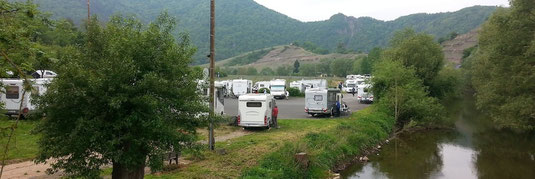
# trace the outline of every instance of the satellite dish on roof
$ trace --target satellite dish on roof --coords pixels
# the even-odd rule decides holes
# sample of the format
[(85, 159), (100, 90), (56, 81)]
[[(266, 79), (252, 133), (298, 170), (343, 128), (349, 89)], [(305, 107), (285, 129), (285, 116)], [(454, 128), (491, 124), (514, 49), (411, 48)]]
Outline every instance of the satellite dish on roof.
[(204, 68), (203, 73), (203, 78), (206, 80), (210, 79), (209, 78), (209, 72), (208, 68)]

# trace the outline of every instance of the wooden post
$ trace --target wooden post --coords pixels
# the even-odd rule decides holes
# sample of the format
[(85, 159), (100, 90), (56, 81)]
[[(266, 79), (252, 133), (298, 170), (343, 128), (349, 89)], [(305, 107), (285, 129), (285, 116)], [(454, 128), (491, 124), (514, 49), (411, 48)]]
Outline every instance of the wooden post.
[(210, 65), (209, 69), (210, 75), (210, 92), (209, 96), (210, 106), (210, 112), (209, 139), (209, 146), (210, 150), (214, 150), (214, 146), (215, 144), (213, 127), (214, 109), (215, 102), (214, 101), (214, 97), (215, 89), (214, 85), (215, 67), (215, 0), (211, 0), (210, 7), (210, 56), (209, 54), (210, 60)]

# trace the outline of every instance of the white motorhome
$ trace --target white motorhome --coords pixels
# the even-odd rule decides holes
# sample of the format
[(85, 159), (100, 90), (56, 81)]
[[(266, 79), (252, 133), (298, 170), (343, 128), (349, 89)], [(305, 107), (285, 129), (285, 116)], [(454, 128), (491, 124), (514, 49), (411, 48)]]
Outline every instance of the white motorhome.
[(269, 81), (259, 81), (255, 83), (255, 85), (258, 91), (259, 90), (263, 88), (264, 88), (270, 89), (271, 85), (271, 82)]
[(275, 79), (277, 80), (273, 80), (270, 82), (271, 84), (270, 92), (273, 97), (275, 98), (279, 98), (283, 99), (288, 97), (287, 95), (286, 84), (286, 80), (282, 79)]
[(251, 80), (241, 79), (236, 79), (232, 81), (232, 91), (234, 96), (237, 97), (250, 93), (252, 93), (252, 82)]
[[(224, 99), (226, 88), (224, 84), (224, 83), (216, 81), (214, 84), (215, 93), (214, 94), (214, 114), (222, 115), (226, 114), (224, 112)], [(206, 101), (204, 101), (205, 105), (209, 106), (209, 100), (210, 90), (209, 83), (203, 80), (198, 80), (198, 87), (197, 87), (201, 92), (204, 97), (205, 97)]]
[(305, 96), (305, 112), (313, 116), (320, 115), (335, 115), (336, 109), (336, 103), (339, 102), (340, 106), (340, 111), (344, 111), (343, 107), (344, 103), (343, 102), (341, 93), (339, 89), (316, 88), (306, 89)]
[(268, 94), (247, 94), (239, 96), (238, 105), (238, 111), (237, 122), (236, 120), (238, 126), (247, 127), (268, 127), (268, 128), (274, 124), (274, 121), (272, 117), (272, 111), (275, 105), (275, 101), (272, 95)]
[(368, 84), (362, 84), (358, 86), (359, 89), (357, 95), (357, 99), (359, 103), (373, 103), (374, 99), (374, 97), (371, 91), (372, 86)]
[(354, 88), (356, 93), (358, 88), (357, 86), (358, 84), (357, 79), (349, 79), (345, 81), (344, 86), (344, 91), (349, 93), (352, 92), (352, 91)]
[(290, 82), (289, 87), (291, 88), (295, 88), (302, 92), (305, 90), (305, 86), (303, 82), (301, 81), (292, 81), (294, 82)]
[[(19, 115), (19, 109), (22, 109), (23, 117), (35, 110), (37, 106), (32, 102), (32, 95), (43, 95), (47, 90), (46, 85), (51, 82), (52, 78), (43, 78), (39, 79), (29, 79), (32, 84), (32, 88), (30, 92), (25, 93), (23, 101), (24, 88), (23, 84), (25, 80), (19, 79), (0, 79), (3, 86), (1, 90), (6, 93), (0, 92), (0, 102), (4, 103), (7, 115)], [(22, 102), (22, 108), (21, 107)]]

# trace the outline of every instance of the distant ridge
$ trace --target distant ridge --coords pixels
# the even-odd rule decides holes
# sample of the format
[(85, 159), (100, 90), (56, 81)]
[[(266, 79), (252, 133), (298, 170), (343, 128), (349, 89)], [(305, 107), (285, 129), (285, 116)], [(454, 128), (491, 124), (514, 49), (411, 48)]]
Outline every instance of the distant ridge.
[[(329, 20), (313, 22), (302, 22), (264, 7), (252, 0), (218, 0), (216, 7), (216, 59), (220, 60), (229, 58), (248, 51), (297, 42), (310, 41), (325, 49), (333, 51), (338, 45), (342, 45), (349, 49), (366, 52), (374, 47), (387, 45), (390, 38), (395, 31), (409, 27), (413, 27), (416, 31), (429, 33), (437, 37), (443, 37), (452, 32), (463, 34), (481, 25), (497, 7), (477, 6), (467, 8), (454, 12), (430, 14), (415, 14), (402, 17), (392, 21), (382, 21), (367, 17), (356, 18), (339, 14), (333, 15)], [(209, 46), (209, 1), (188, 0), (91, 0), (93, 14), (98, 16), (102, 20), (106, 20), (113, 14), (125, 14), (138, 16), (145, 23), (155, 19), (158, 14), (165, 10), (178, 19), (178, 29), (189, 33), (192, 41), (198, 50), (195, 56), (196, 64), (206, 63)], [(34, 2), (40, 4), (40, 9), (51, 12), (55, 18), (69, 18), (79, 25), (86, 17), (86, 0), (39, 0)]]

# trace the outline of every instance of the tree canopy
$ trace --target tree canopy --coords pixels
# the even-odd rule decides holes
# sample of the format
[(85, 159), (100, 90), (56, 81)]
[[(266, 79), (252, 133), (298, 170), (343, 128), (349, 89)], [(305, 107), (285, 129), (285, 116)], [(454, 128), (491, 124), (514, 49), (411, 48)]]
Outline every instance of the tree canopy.
[(177, 42), (173, 34), (176, 21), (164, 13), (146, 27), (134, 18), (113, 17), (104, 27), (94, 17), (89, 24), (85, 36), (89, 37), (88, 42), (78, 48), (79, 52), (74, 54), (69, 61), (63, 61), (57, 71), (59, 75), (48, 88), (48, 92), (39, 99), (39, 110), (46, 115), (36, 130), (40, 134), (38, 162), (44, 162), (51, 158), (57, 159), (52, 162), (52, 172), (62, 169), (73, 176), (98, 177), (102, 166), (113, 163), (112, 178), (143, 178), (143, 169), (147, 163), (155, 171), (162, 167), (162, 157), (168, 150), (180, 151), (196, 141), (196, 128), (203, 124), (200, 114), (206, 109), (196, 91), (196, 75), (188, 65), (195, 50), (191, 47), (188, 37), (183, 34)]
[(472, 84), (476, 92), (477, 107), (481, 110), (486, 111), (497, 124), (501, 127), (523, 130), (535, 130), (535, 3), (530, 0), (511, 0), (511, 8), (499, 8), (483, 26), (480, 33), (478, 49), (475, 57), (471, 63)]

